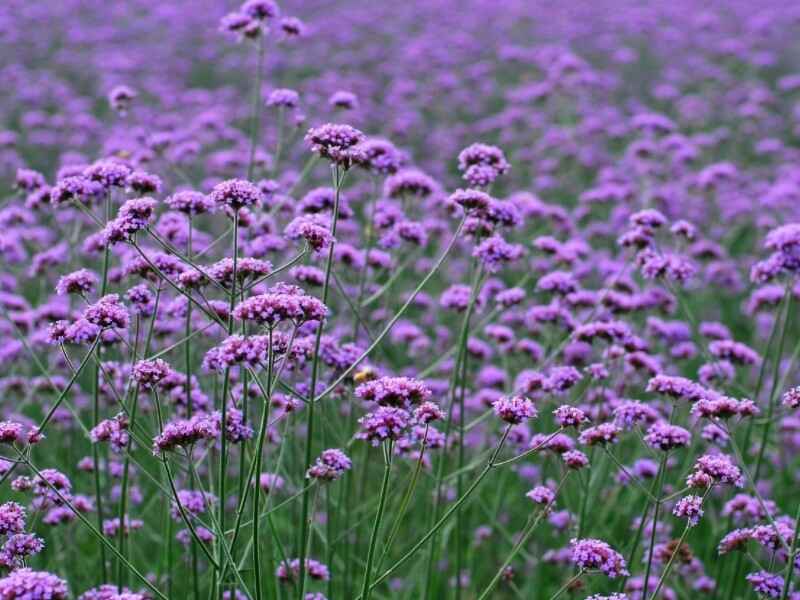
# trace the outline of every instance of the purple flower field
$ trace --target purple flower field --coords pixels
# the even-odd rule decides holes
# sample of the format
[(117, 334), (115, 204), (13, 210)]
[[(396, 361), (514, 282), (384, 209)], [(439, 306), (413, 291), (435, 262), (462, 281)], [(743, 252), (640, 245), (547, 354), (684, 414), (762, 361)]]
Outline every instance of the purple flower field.
[(0, 11), (0, 600), (739, 600), (800, 598), (800, 170), (800, 4), (773, 0), (425, 0), (41, 0), (3, 0)]

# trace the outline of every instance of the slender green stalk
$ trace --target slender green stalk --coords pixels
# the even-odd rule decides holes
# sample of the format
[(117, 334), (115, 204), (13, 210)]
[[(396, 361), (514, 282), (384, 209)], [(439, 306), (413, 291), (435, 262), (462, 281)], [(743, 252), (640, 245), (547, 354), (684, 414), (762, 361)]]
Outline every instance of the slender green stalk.
[(654, 515), (652, 525), (650, 544), (648, 551), (648, 559), (646, 564), (645, 575), (643, 581), (643, 590), (647, 591), (649, 588), (649, 580), (652, 564), (653, 555), (655, 546), (655, 539), (657, 530), (660, 507), (662, 502), (661, 495), (668, 456), (668, 452), (664, 452), (657, 477), (657, 483), (655, 487), (656, 495), (655, 493), (656, 500), (654, 504)]
[(787, 333), (789, 329), (788, 325), (793, 296), (789, 287), (787, 287), (787, 295), (783, 320), (783, 325), (780, 337), (776, 356), (774, 358), (774, 366), (765, 426), (763, 431), (758, 453), (754, 474), (754, 485), (758, 481), (763, 463), (765, 452), (769, 437), (775, 406), (775, 401), (784, 347)]
[(394, 522), (386, 541), (380, 558), (378, 562), (378, 569), (382, 566), (384, 560), (388, 554), (391, 548), (395, 538), (398, 533), (410, 501), (414, 493), (419, 476), (423, 466), (429, 426), (426, 424), (420, 447), (419, 456), (413, 474), (402, 499)]
[[(528, 540), (542, 519), (549, 511), (555, 499), (545, 506), (536, 514), (535, 519), (532, 514), (523, 530), (518, 542), (513, 547), (511, 551), (490, 582), (479, 596), (477, 600), (486, 600), (503, 575), (506, 569)], [(570, 471), (567, 471), (562, 478), (555, 493), (557, 495), (568, 475)]]
[[(456, 512), (460, 507), (467, 500), (496, 465), (496, 460), (510, 432), (511, 426), (509, 425), (505, 429), (498, 444), (485, 467), (462, 496), (458, 498), (421, 539), (416, 542), (408, 551), (371, 584), (370, 589), (374, 589), (378, 585), (384, 581), (401, 566), (413, 557), (441, 528)], [(359, 595), (358, 600), (363, 598)]]
[(795, 515), (794, 530), (790, 550), (787, 557), (787, 573), (784, 579), (784, 584), (781, 595), (780, 600), (786, 600), (790, 589), (795, 569), (794, 564), (798, 546), (798, 540), (800, 537), (800, 503), (798, 503), (798, 507)]
[[(303, 474), (307, 472), (311, 465), (313, 449), (313, 443), (315, 408), (314, 398), (319, 374), (321, 341), (324, 323), (320, 322), (317, 327), (314, 351), (311, 368), (309, 402), (306, 408), (306, 438)], [(335, 194), (331, 227), (331, 234), (333, 238), (328, 253), (321, 299), (323, 304), (327, 304), (330, 286), (331, 273), (333, 265), (336, 232), (339, 215), (340, 194), (344, 176), (338, 165), (334, 165), (332, 169)], [(301, 520), (301, 529), (299, 545), (299, 573), (298, 600), (303, 600), (306, 575), (305, 561), (306, 555), (306, 548), (310, 541), (308, 522), (310, 497), (310, 492), (307, 488), (302, 497)]]
[(373, 343), (356, 358), (348, 368), (343, 371), (340, 375), (321, 392), (314, 397), (313, 403), (319, 402), (340, 385), (360, 364), (381, 342), (414, 301), (417, 296), (442, 265), (460, 237), (467, 218), (463, 218), (460, 222), (448, 245), (431, 269), (420, 282), (409, 296), (406, 301), (378, 335)]
[(560, 597), (585, 573), (581, 570), (566, 582), (549, 600), (556, 600)]
[(87, 527), (94, 537), (99, 541), (101, 546), (109, 550), (149, 589), (160, 599), (165, 600), (170, 600), (163, 594), (150, 582), (148, 578), (135, 568), (134, 565), (118, 552), (117, 548), (84, 516), (82, 512), (77, 509), (67, 497), (46, 478), (41, 473), (22, 452), (18, 451), (20, 458), (37, 476), (43, 482), (44, 482), (66, 507), (80, 520), (83, 525)]
[(262, 94), (262, 87), (265, 52), (265, 41), (266, 31), (261, 31), (257, 37), (257, 63), (255, 85), (253, 93), (253, 107), (251, 128), (250, 151), (247, 172), (247, 180), (252, 179), (255, 160), (255, 155), (259, 137), (261, 122)]
[[(225, 528), (227, 464), (227, 438), (226, 433), (228, 396), (230, 383), (230, 367), (225, 369), (220, 403), (221, 407), (221, 424), (222, 434), (220, 438), (219, 466), (217, 486), (217, 496), (219, 500), (217, 520), (219, 524), (220, 535), (217, 541), (217, 559), (220, 564), (222, 563), (223, 546), (225, 546), (224, 532)], [(228, 336), (233, 332), (233, 312), (237, 296), (236, 291), (237, 286), (239, 239), (239, 211), (234, 209), (234, 222), (232, 246), (233, 256), (233, 265), (231, 287), (229, 301), (229, 318), (227, 326)], [(223, 591), (223, 584), (225, 577), (225, 569), (223, 565), (218, 582), (218, 595), (221, 599)]]
[[(683, 532), (663, 571), (661, 576), (654, 591), (650, 597), (650, 600), (655, 600), (670, 572), (675, 559), (679, 552), (681, 547), (685, 540), (691, 527), (691, 523), (687, 522)], [(710, 486), (702, 496), (703, 502), (712, 488)], [(644, 593), (646, 593), (648, 588), (645, 582)]]
[[(98, 444), (92, 444), (92, 451), (95, 497), (97, 516), (98, 530), (102, 530), (104, 517), (99, 449)], [(93, 377), (92, 400), (92, 415), (93, 425), (96, 426), (100, 421), (99, 385), (100, 369), (100, 345), (95, 345), (96, 361)], [(101, 297), (105, 295), (108, 287), (108, 275), (110, 259), (110, 250), (107, 243), (104, 250), (100, 293)], [(98, 574), (102, 576), (102, 583), (108, 580), (105, 545), (101, 545), (99, 559), (101, 564)], [(105, 202), (106, 222), (110, 219), (110, 194), (107, 194)]]
[[(259, 526), (260, 520), (260, 499), (261, 491), (259, 479), (261, 470), (263, 451), (270, 411), (271, 397), (265, 397), (255, 456), (255, 477), (253, 495), (253, 563), (255, 582), (255, 600), (261, 600), (262, 594), (260, 548)], [(269, 342), (267, 366), (267, 386), (271, 385), (273, 365), (272, 327), (268, 331)], [(248, 486), (252, 483), (248, 480)]]
[(369, 544), (365, 570), (364, 579), (361, 596), (362, 600), (369, 600), (371, 593), (370, 585), (371, 581), (373, 563), (376, 546), (387, 497), (392, 463), (393, 445), (391, 441), (383, 444), (384, 466), (384, 471), (377, 511)]

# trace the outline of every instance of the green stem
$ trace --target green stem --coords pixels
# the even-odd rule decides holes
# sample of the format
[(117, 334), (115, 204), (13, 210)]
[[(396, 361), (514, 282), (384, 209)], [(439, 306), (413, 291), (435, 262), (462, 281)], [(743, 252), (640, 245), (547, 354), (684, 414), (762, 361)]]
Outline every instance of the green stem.
[[(260, 518), (260, 498), (261, 492), (259, 479), (261, 471), (263, 449), (270, 412), (271, 398), (265, 397), (262, 418), (260, 426), (255, 459), (255, 475), (253, 495), (253, 564), (255, 579), (255, 594), (256, 600), (261, 600), (262, 596), (259, 526)], [(273, 366), (272, 327), (268, 331), (269, 340), (267, 378), (267, 386), (270, 387), (271, 383)], [(248, 488), (250, 483), (248, 480)]]
[(256, 149), (258, 142), (260, 126), (261, 109), (262, 101), (262, 86), (264, 65), (265, 47), (265, 32), (261, 31), (258, 36), (257, 63), (257, 68), (255, 86), (253, 93), (253, 108), (251, 129), (250, 151), (247, 172), (247, 179), (251, 181), (253, 174)]
[(383, 445), (384, 461), (384, 473), (381, 487), (378, 507), (369, 544), (366, 563), (364, 579), (361, 596), (362, 600), (369, 600), (371, 593), (370, 586), (374, 556), (387, 496), (392, 462), (393, 445), (391, 441)]
[(656, 498), (652, 526), (650, 544), (648, 551), (648, 559), (646, 565), (645, 575), (643, 581), (643, 589), (645, 594), (649, 587), (649, 579), (652, 565), (659, 514), (661, 502), (661, 494), (668, 456), (668, 452), (664, 452), (657, 477), (656, 492)]
[[(312, 360), (309, 397), (309, 402), (306, 408), (306, 437), (304, 467), (303, 474), (307, 472), (312, 463), (315, 403), (314, 399), (319, 373), (321, 339), (323, 330), (323, 322), (319, 322), (317, 326), (314, 355)], [(337, 164), (333, 166), (333, 180), (335, 192), (331, 229), (331, 236), (335, 239), (331, 243), (327, 257), (322, 294), (322, 304), (327, 304), (330, 286), (331, 273), (333, 265), (336, 232), (339, 214), (340, 194), (344, 176)], [(306, 555), (306, 548), (310, 541), (308, 522), (310, 498), (310, 491), (307, 487), (302, 497), (300, 542), (298, 600), (303, 600), (306, 575), (305, 561)]]
[[(509, 424), (505, 429), (499, 442), (488, 462), (486, 466), (476, 478), (470, 486), (439, 519), (418, 542), (415, 543), (407, 552), (382, 574), (371, 584), (370, 589), (374, 589), (378, 585), (384, 581), (401, 566), (416, 554), (441, 528), (459, 508), (473, 493), (484, 479), (495, 466), (495, 462), (509, 434), (511, 427)], [(357, 600), (363, 600), (360, 594)]]

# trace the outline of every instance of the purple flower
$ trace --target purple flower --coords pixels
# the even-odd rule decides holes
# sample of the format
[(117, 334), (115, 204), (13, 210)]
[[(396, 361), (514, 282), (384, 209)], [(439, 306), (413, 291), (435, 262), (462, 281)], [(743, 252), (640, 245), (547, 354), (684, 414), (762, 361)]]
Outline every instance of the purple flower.
[(116, 327), (122, 329), (127, 328), (129, 321), (129, 315), (127, 310), (121, 303), (117, 294), (109, 294), (101, 298), (94, 304), (89, 306), (83, 313), (83, 317), (87, 322), (100, 327)]
[(563, 405), (554, 410), (553, 412), (556, 421), (562, 428), (573, 427), (578, 428), (585, 422), (589, 420), (584, 411), (579, 408), (567, 405)]
[(267, 106), (294, 109), (299, 105), (299, 94), (295, 90), (283, 88), (279, 88), (271, 91), (267, 97), (266, 104)]
[(620, 576), (627, 576), (626, 562), (623, 557), (605, 542), (597, 539), (572, 539), (570, 543), (571, 547), (571, 562), (582, 570), (599, 570), (611, 579)]
[(781, 576), (764, 571), (758, 571), (747, 575), (746, 579), (751, 585), (754, 591), (759, 594), (768, 598), (779, 598), (782, 592), (784, 584), (784, 580)]
[(579, 442), (586, 445), (604, 445), (610, 443), (616, 443), (618, 440), (618, 436), (621, 430), (618, 426), (613, 423), (602, 423), (598, 425), (584, 429), (579, 436)]
[(375, 447), (387, 440), (398, 440), (403, 434), (410, 424), (410, 414), (403, 409), (390, 406), (380, 406), (377, 410), (362, 417), (358, 421), (361, 428), (356, 437), (367, 441)]
[(502, 420), (510, 424), (518, 424), (524, 421), (538, 416), (538, 412), (530, 399), (520, 396), (503, 396), (492, 404), (495, 414)]
[(682, 447), (688, 446), (691, 440), (691, 436), (690, 432), (681, 427), (664, 422), (658, 422), (651, 426), (648, 430), (644, 438), (648, 445), (656, 449), (666, 451)]
[(429, 399), (433, 393), (422, 381), (406, 377), (382, 377), (359, 385), (355, 390), (356, 396), (368, 402), (374, 402), (382, 406), (394, 406), (408, 409), (413, 405), (419, 404)]
[(104, 442), (109, 442), (112, 448), (115, 452), (120, 453), (128, 446), (130, 439), (130, 435), (128, 431), (129, 423), (127, 417), (123, 412), (112, 419), (103, 420), (90, 431), (90, 438), (93, 443)]
[(195, 216), (201, 214), (212, 212), (215, 208), (215, 200), (211, 197), (196, 191), (180, 191), (167, 198), (165, 202), (171, 209), (185, 214)]
[(132, 103), (137, 95), (135, 91), (126, 85), (117, 85), (108, 92), (108, 99), (111, 106), (115, 111), (122, 115), (123, 115), (129, 110)]
[(50, 573), (42, 571), (34, 571), (29, 568), (21, 568), (13, 571), (8, 575), (0, 580), (0, 598), (7, 600), (65, 600), (68, 596), (68, 589), (65, 581)]
[[(464, 173), (464, 178), (472, 183), (486, 185), (493, 182), (495, 178), (506, 173), (510, 170), (510, 166), (502, 150), (498, 147), (480, 143), (474, 143), (461, 151), (458, 157), (458, 169)], [(474, 167), (489, 167), (487, 169), (469, 170)]]
[(690, 527), (696, 526), (704, 513), (702, 506), (703, 498), (695, 495), (690, 495), (682, 498), (677, 502), (673, 510), (673, 514), (677, 517), (682, 518), (686, 518)]
[(332, 481), (338, 479), (347, 471), (351, 468), (352, 464), (350, 459), (339, 449), (327, 449), (321, 453), (314, 464), (308, 471), (307, 476), (311, 478), (318, 479), (325, 481)]
[(495, 235), (483, 241), (473, 250), (472, 255), (480, 259), (487, 271), (491, 273), (497, 272), (506, 264), (517, 260), (523, 255), (523, 247), (517, 244), (509, 244), (501, 236)]
[(151, 389), (172, 372), (170, 365), (162, 359), (157, 358), (149, 360), (142, 360), (133, 365), (132, 372), (133, 379), (141, 386), (145, 389)]
[(242, 180), (227, 180), (216, 185), (213, 189), (209, 197), (214, 204), (219, 207), (226, 207), (236, 211), (242, 208), (257, 205), (263, 200), (263, 195), (260, 189), (255, 185), (248, 181)]
[(693, 468), (693, 472), (687, 479), (687, 485), (691, 487), (707, 488), (715, 484), (724, 484), (733, 485), (736, 487), (743, 487), (744, 481), (741, 471), (733, 462), (731, 458), (723, 454), (707, 454), (698, 458), (695, 463)]
[(555, 492), (546, 486), (536, 486), (525, 495), (535, 503), (545, 506), (551, 505), (555, 500)]
[(56, 290), (57, 294), (62, 295), (74, 294), (83, 295), (90, 294), (99, 281), (98, 275), (87, 269), (79, 269), (60, 278), (56, 286)]
[(24, 508), (19, 504), (15, 502), (5, 502), (0, 507), (0, 535), (7, 535), (24, 532), (26, 524), (26, 513)]
[(800, 386), (789, 389), (782, 397), (782, 403), (783, 405), (793, 409), (800, 407)]
[[(297, 558), (287, 560), (289, 562), (281, 562), (276, 571), (276, 577), (283, 582), (290, 582), (294, 580), (299, 576), (300, 568), (300, 560)], [(330, 578), (330, 573), (327, 566), (313, 559), (307, 558), (305, 561), (305, 570), (306, 574), (310, 579), (320, 581), (328, 581)]]
[(80, 600), (147, 600), (148, 596), (146, 594), (133, 592), (125, 587), (119, 588), (115, 585), (109, 584), (105, 584), (98, 587), (90, 589), (77, 598)]
[(365, 138), (362, 132), (349, 125), (328, 123), (309, 130), (305, 137), (305, 141), (313, 152), (347, 169), (352, 165), (359, 153), (354, 150)]

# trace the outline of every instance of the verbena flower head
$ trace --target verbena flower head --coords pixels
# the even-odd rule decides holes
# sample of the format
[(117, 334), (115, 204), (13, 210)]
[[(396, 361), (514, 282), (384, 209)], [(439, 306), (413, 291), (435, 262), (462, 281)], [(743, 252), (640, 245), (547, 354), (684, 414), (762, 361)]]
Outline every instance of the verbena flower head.
[(83, 318), (89, 323), (103, 328), (112, 327), (123, 329), (127, 328), (129, 321), (129, 314), (127, 310), (121, 302), (117, 294), (109, 294), (99, 299), (95, 304), (89, 306), (83, 313)]
[(263, 199), (263, 195), (260, 189), (254, 184), (248, 181), (236, 179), (222, 181), (214, 187), (209, 197), (214, 204), (218, 207), (226, 207), (235, 211), (244, 208), (260, 204)]
[(130, 439), (130, 435), (128, 431), (129, 423), (127, 416), (121, 413), (112, 419), (106, 419), (97, 424), (90, 432), (90, 438), (93, 443), (102, 442), (109, 442), (113, 451), (119, 453), (123, 452), (128, 446)]
[(431, 401), (422, 402), (422, 403), (414, 409), (413, 415), (415, 420), (419, 423), (424, 424), (428, 424), (435, 421), (443, 420), (445, 417), (444, 413), (440, 407)]
[(398, 440), (410, 425), (410, 416), (408, 412), (400, 408), (389, 406), (381, 406), (376, 410), (359, 419), (360, 430), (356, 437), (367, 441), (375, 447), (387, 440)]
[(125, 587), (120, 588), (112, 584), (105, 584), (98, 587), (90, 589), (78, 597), (78, 600), (147, 600), (148, 596), (143, 593), (136, 593)]
[(326, 306), (317, 298), (307, 295), (299, 288), (292, 286), (282, 285), (273, 287), (270, 292), (251, 297), (243, 301), (236, 306), (233, 313), (234, 318), (239, 320), (252, 321), (269, 326), (273, 326), (282, 321), (292, 321), (296, 324), (301, 324), (308, 321), (322, 321), (328, 313)]
[[(298, 578), (300, 570), (300, 558), (288, 559), (288, 562), (281, 562), (276, 571), (276, 576), (280, 582), (290, 582), (294, 581)], [(305, 573), (310, 579), (318, 581), (328, 581), (330, 578), (330, 573), (328, 567), (322, 563), (308, 557), (305, 561)]]
[(330, 231), (330, 221), (326, 216), (322, 215), (313, 214), (311, 215), (303, 215), (295, 218), (287, 225), (284, 231), (287, 238), (291, 240), (296, 240), (301, 239), (305, 240), (312, 249), (318, 252), (329, 247), (335, 241), (333, 236)]
[(168, 197), (165, 202), (171, 209), (185, 214), (194, 216), (206, 213), (213, 212), (216, 206), (213, 198), (200, 192), (192, 191), (180, 191)]
[(386, 140), (373, 138), (369, 138), (359, 144), (355, 153), (354, 151), (354, 161), (360, 166), (375, 173), (383, 175), (390, 175), (395, 173), (407, 163), (407, 157), (390, 142)]
[(691, 436), (690, 432), (681, 427), (664, 422), (658, 422), (651, 426), (648, 430), (644, 438), (648, 445), (654, 448), (666, 451), (687, 446), (691, 440)]
[(313, 152), (346, 169), (354, 163), (358, 154), (355, 149), (365, 138), (364, 133), (349, 125), (328, 123), (310, 129), (305, 137), (305, 141)]
[(174, 450), (179, 447), (188, 448), (200, 441), (215, 439), (219, 434), (219, 425), (209, 414), (198, 414), (189, 419), (172, 421), (165, 424), (162, 432), (154, 438), (153, 453), (160, 453)]
[(56, 286), (56, 292), (60, 295), (76, 294), (81, 295), (86, 295), (92, 292), (95, 287), (99, 282), (98, 276), (93, 272), (87, 269), (82, 268), (66, 275), (60, 278)]
[(617, 442), (619, 434), (621, 430), (615, 423), (602, 423), (596, 426), (587, 428), (582, 431), (579, 437), (580, 443), (590, 446), (597, 445), (613, 444)]
[(363, 400), (386, 406), (393, 406), (408, 409), (413, 405), (419, 404), (429, 399), (433, 393), (422, 381), (407, 377), (382, 377), (359, 385), (355, 390), (355, 395)]
[(492, 404), (495, 414), (502, 420), (510, 424), (518, 424), (538, 416), (538, 412), (530, 399), (522, 396), (503, 396)]
[(417, 169), (407, 168), (398, 171), (386, 179), (383, 190), (384, 195), (390, 198), (397, 198), (410, 197), (427, 198), (439, 190), (439, 186), (435, 180), (425, 173)]
[(332, 481), (338, 479), (347, 471), (352, 467), (351, 461), (340, 449), (327, 449), (321, 453), (314, 464), (308, 471), (307, 475), (309, 478), (318, 479), (325, 481)]
[(266, 106), (279, 107), (293, 109), (299, 105), (300, 98), (298, 92), (292, 89), (280, 88), (271, 91), (267, 97), (266, 102)]
[(689, 527), (695, 527), (704, 513), (702, 506), (703, 502), (702, 496), (690, 495), (682, 498), (677, 502), (673, 510), (673, 514), (677, 517), (682, 518), (687, 518)]
[(794, 387), (783, 394), (782, 399), (782, 404), (792, 409), (800, 408), (800, 387)]
[(24, 531), (26, 526), (26, 511), (19, 503), (9, 501), (0, 505), (0, 535), (10, 535), (16, 533), (20, 533)]
[(554, 410), (553, 412), (556, 421), (560, 426), (565, 428), (570, 427), (578, 428), (585, 422), (589, 420), (584, 411), (577, 407), (563, 405)]
[(108, 99), (112, 109), (122, 115), (126, 114), (138, 94), (131, 88), (125, 85), (118, 85), (113, 87), (108, 94)]
[(547, 506), (551, 505), (555, 500), (555, 492), (551, 489), (545, 486), (537, 486), (528, 492), (525, 497), (527, 497), (536, 504)]
[(523, 254), (523, 249), (521, 245), (507, 243), (500, 235), (495, 235), (485, 240), (475, 247), (472, 254), (480, 260), (487, 271), (491, 273), (497, 272), (507, 264), (517, 261)]
[(610, 578), (629, 575), (626, 566), (626, 561), (620, 554), (604, 541), (596, 539), (574, 539), (570, 541), (571, 549), (571, 560), (574, 565), (583, 570), (599, 570)]
[(0, 580), (0, 598), (11, 600), (64, 600), (68, 598), (68, 590), (66, 582), (55, 575), (44, 571), (35, 571), (29, 568), (21, 568), (15, 570)]
[(693, 467), (693, 472), (687, 479), (687, 485), (691, 487), (706, 488), (716, 484), (725, 484), (732, 485), (736, 487), (743, 487), (744, 483), (744, 479), (740, 470), (729, 456), (722, 454), (707, 454), (698, 458)]
[(475, 185), (487, 185), (493, 182), (497, 177), (506, 173), (510, 170), (510, 166), (502, 150), (498, 147), (480, 143), (474, 143), (461, 151), (458, 157), (458, 167), (466, 180)]
[(133, 365), (132, 376), (137, 383), (145, 389), (151, 389), (170, 374), (172, 370), (169, 364), (161, 358), (147, 360), (142, 360)]
[(781, 576), (765, 571), (757, 571), (746, 576), (746, 580), (750, 583), (754, 591), (761, 596), (769, 598), (779, 598), (782, 592), (784, 585), (784, 580)]

